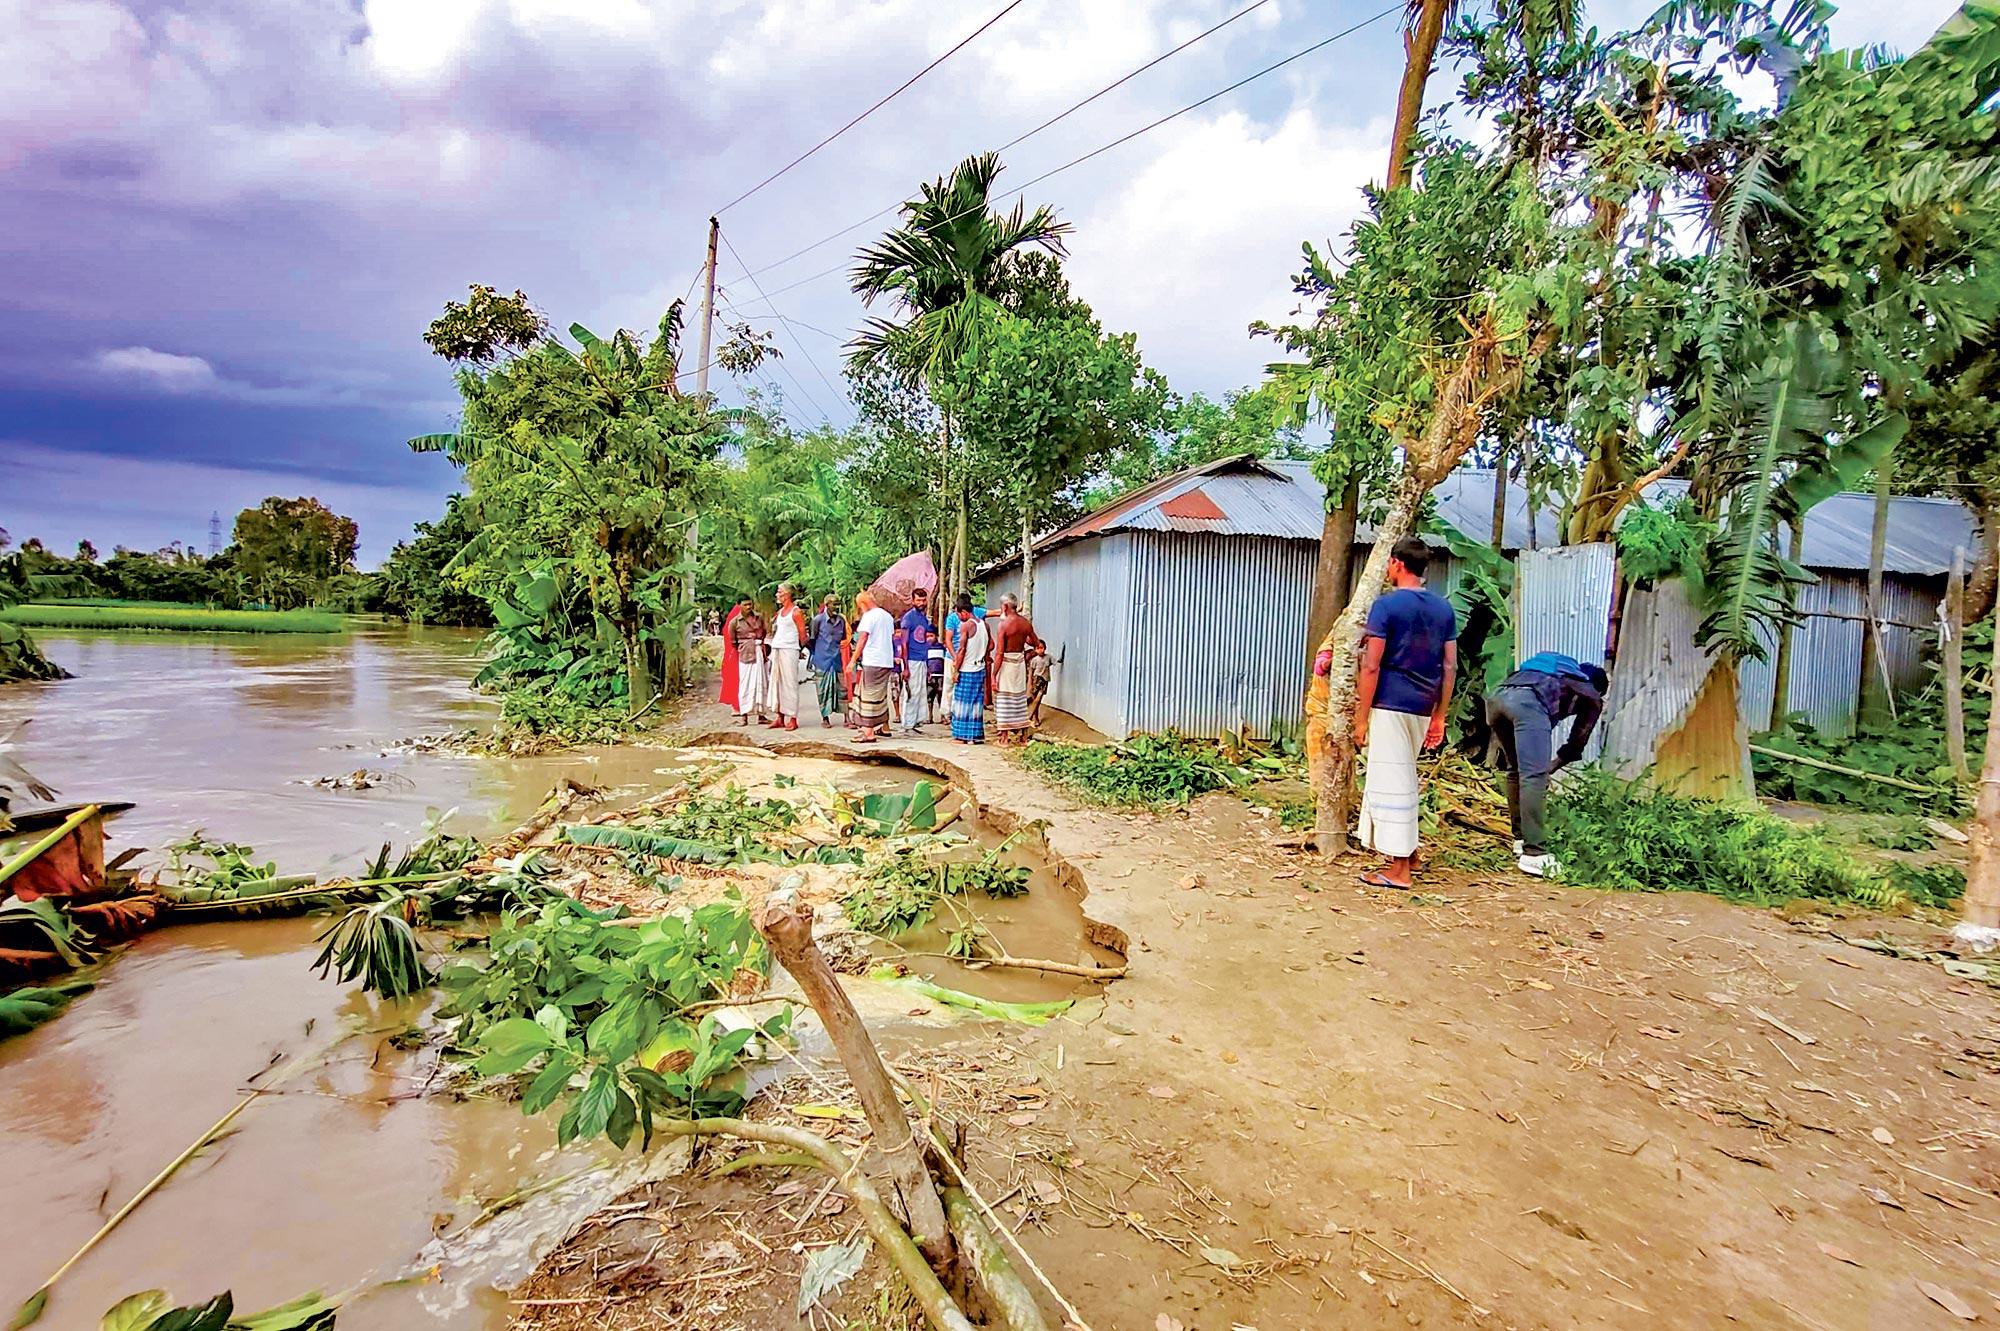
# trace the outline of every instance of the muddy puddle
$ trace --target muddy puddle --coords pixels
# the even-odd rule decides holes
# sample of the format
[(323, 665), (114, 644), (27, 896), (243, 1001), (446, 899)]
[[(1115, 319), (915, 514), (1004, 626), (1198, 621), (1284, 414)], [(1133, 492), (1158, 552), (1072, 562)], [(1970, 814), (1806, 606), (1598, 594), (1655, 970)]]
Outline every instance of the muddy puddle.
[[(566, 1227), (675, 1157), (555, 1146), (552, 1121), (526, 1119), (511, 1102), (436, 1094), (435, 1051), (398, 1042), (430, 1000), (387, 1003), (311, 975), (318, 919), (179, 926), (146, 937), (100, 968), (97, 987), (54, 1023), (0, 1045), (0, 1162), (12, 1224), (0, 1278), (0, 1308), (11, 1309), (153, 1175), (239, 1100), (241, 1088), (307, 1063), (265, 1095), (62, 1281), (42, 1325), (85, 1328), (124, 1294), (158, 1286), (190, 1301), (233, 1288), (239, 1307), (259, 1308), (314, 1289), (352, 1295), (339, 1320), (351, 1331), (504, 1327), (510, 1289)], [(194, 829), (249, 845), (290, 872), (351, 870), (385, 840), (407, 843), (435, 810), (466, 830), (492, 834), (520, 822), (564, 776), (606, 789), (613, 805), (672, 784), (694, 763), (730, 756), (745, 764), (739, 783), (826, 782), (851, 790), (907, 791), (922, 774), (893, 765), (625, 746), (519, 760), (394, 749), (393, 740), (490, 721), (493, 706), (465, 686), (477, 667), (477, 635), (385, 628), (312, 644), (120, 634), (43, 636), (44, 649), (79, 677), (0, 693), (0, 727), (30, 717), (21, 760), (70, 799), (131, 799), (138, 807), (111, 825), (112, 847), (159, 846)], [(965, 903), (1014, 955), (1110, 965), (1118, 955), (1089, 944), (1080, 900), (1037, 856), (1032, 835), (1013, 852), (1032, 868), (1027, 896)], [(946, 926), (908, 933), (879, 951), (943, 985), (1011, 1002), (1087, 996), (1096, 986), (1038, 972), (973, 970), (946, 958), (899, 954), (944, 951)], [(856, 1000), (889, 1042), (929, 1039), (953, 1018), (898, 991), (863, 984)], [(362, 791), (315, 788), (313, 778), (367, 768), (390, 777)], [(969, 855), (1004, 839), (999, 830), (965, 818)]]

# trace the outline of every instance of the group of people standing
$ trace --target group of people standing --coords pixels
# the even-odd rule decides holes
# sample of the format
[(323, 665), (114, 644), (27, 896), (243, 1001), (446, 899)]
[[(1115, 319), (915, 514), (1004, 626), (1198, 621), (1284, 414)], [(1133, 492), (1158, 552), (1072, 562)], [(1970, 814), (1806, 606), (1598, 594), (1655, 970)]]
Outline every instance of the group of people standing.
[(960, 592), (941, 629), (931, 618), (928, 590), (917, 587), (899, 619), (869, 590), (857, 595), (851, 620), (836, 595), (828, 594), (809, 622), (788, 583), (777, 587), (775, 612), (767, 619), (749, 600), (740, 601), (717, 626), (723, 639), (722, 701), (733, 708), (740, 724), (797, 730), (804, 670), (810, 667), (823, 727), (830, 727), (836, 714), (857, 731), (856, 742), (874, 742), (895, 727), (915, 736), (935, 719), (949, 721), (951, 738), (959, 743), (984, 743), (986, 708), (992, 706), (999, 742), (1024, 742), (1032, 725), (1032, 694), (1037, 678), (1046, 679), (1046, 646), (1011, 594), (1003, 598), (997, 617)]
[[(1432, 554), (1420, 539), (1408, 536), (1394, 545), (1388, 568), (1389, 588), (1373, 603), (1366, 625), (1357, 681), (1354, 726), (1355, 746), (1367, 755), (1359, 834), (1361, 842), (1385, 856), (1385, 866), (1362, 876), (1368, 885), (1408, 890), (1417, 871), (1421, 791), (1419, 756), (1443, 744), (1457, 664), (1457, 619), (1449, 601), (1425, 589), (1424, 578)], [(1608, 677), (1603, 668), (1554, 651), (1531, 655), (1483, 701), (1506, 774), (1517, 867), (1530, 875), (1545, 876), (1553, 867), (1544, 842), (1547, 793), (1552, 774), (1582, 757), (1603, 709)], [(1553, 735), (1564, 719), (1572, 724), (1559, 750)], [(1323, 674), (1332, 668), (1328, 654), (1322, 654), (1314, 669)]]

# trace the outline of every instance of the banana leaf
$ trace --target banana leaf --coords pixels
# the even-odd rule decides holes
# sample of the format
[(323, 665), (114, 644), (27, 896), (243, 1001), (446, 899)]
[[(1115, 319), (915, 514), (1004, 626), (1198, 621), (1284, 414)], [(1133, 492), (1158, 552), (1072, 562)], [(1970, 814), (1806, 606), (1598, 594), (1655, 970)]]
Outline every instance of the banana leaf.
[(909, 794), (877, 792), (865, 793), (859, 797), (855, 810), (859, 821), (874, 825), (863, 830), (877, 836), (895, 836), (906, 832), (928, 830), (936, 826), (937, 789), (929, 780), (919, 780)]
[(641, 829), (601, 824), (567, 825), (561, 829), (560, 838), (571, 844), (624, 851), (666, 859), (713, 865), (731, 865), (755, 862), (786, 863), (852, 864), (861, 862), (861, 852), (853, 847), (817, 846), (794, 851), (768, 847), (753, 842), (727, 843), (696, 841)]
[(25, 987), (0, 995), (0, 1039), (27, 1031), (58, 1016), (74, 999), (91, 990), (95, 984), (87, 981), (74, 981), (60, 985), (48, 987)]
[(88, 953), (76, 939), (75, 931), (66, 918), (47, 897), (29, 902), (14, 896), (0, 902), (0, 938), (11, 928), (25, 928), (47, 940), (45, 945), (73, 969), (85, 965), (89, 959)]
[(868, 979), (911, 992), (942, 1004), (994, 1019), (1039, 1026), (1067, 1012), (1074, 1004), (1074, 1000), (1037, 1003), (1012, 1003), (995, 1000), (948, 988), (918, 977), (901, 975), (893, 967), (883, 967), (870, 972)]

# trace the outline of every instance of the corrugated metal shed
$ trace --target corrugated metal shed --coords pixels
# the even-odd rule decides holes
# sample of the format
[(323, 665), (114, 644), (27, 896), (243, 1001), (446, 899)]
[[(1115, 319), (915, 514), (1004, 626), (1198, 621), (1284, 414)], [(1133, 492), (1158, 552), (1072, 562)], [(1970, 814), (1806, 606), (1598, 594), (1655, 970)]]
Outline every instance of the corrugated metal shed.
[[(1114, 532), (1096, 539), (1074, 543), (1037, 560), (1030, 617), (1058, 660), (1051, 676), (1048, 704), (1076, 716), (1104, 734), (1122, 737), (1131, 732), (1127, 722), (1133, 646), (1132, 569), (1135, 533)], [(1001, 595), (1021, 593), (1019, 564), (988, 580), (988, 601), (997, 605)]]
[[(1042, 537), (1035, 546), (1040, 553), (1096, 533), (1120, 530), (1187, 531), (1318, 541), (1324, 522), (1324, 492), (1305, 461), (1259, 460), (1246, 455), (1221, 459), (1165, 477), (1064, 528)], [(1977, 548), (1971, 511), (1956, 500), (1902, 495), (1892, 500), (1884, 568), (1890, 573), (1941, 577), (1948, 571), (1954, 550)], [(1817, 505), (1806, 518), (1804, 564), (1815, 570), (1866, 570), (1875, 499), (1870, 494), (1842, 493)], [(1491, 541), (1494, 476), (1491, 469), (1462, 468), (1448, 475), (1431, 495), (1436, 515), (1476, 541)], [(1551, 548), (1562, 543), (1560, 512), (1546, 503), (1534, 516), (1534, 540), (1530, 542), (1527, 496), (1522, 486), (1507, 486), (1502, 549)], [(1201, 500), (1221, 511), (1220, 518), (1179, 514), (1177, 501), (1198, 491)], [(1688, 491), (1686, 481), (1668, 478), (1647, 492), (1655, 502), (1680, 497)], [(1363, 523), (1356, 543), (1372, 544), (1373, 531)], [(1019, 556), (1010, 556), (988, 567), (991, 572), (1010, 566)]]

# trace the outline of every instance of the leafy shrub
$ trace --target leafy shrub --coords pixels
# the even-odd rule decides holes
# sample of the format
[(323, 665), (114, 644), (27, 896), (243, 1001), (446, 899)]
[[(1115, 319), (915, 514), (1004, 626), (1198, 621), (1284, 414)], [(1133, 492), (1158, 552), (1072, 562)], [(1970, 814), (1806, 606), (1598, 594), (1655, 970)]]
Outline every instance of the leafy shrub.
[(1004, 858), (1013, 838), (971, 860), (937, 860), (914, 848), (900, 847), (873, 862), (855, 889), (842, 902), (843, 911), (853, 928), (882, 937), (891, 937), (929, 922), (944, 899), (976, 891), (993, 898), (1014, 898), (1028, 893), (1030, 869)]
[(1915, 720), (1886, 730), (1868, 730), (1849, 737), (1821, 737), (1803, 717), (1793, 716), (1784, 728), (1759, 740), (1763, 746), (1930, 787), (1932, 793), (1926, 794), (1753, 753), (1758, 792), (1771, 798), (1832, 805), (1856, 811), (1953, 817), (1964, 811), (1965, 797), (1955, 783), (1945, 754), (1942, 729), (1925, 726)]
[(1627, 578), (1649, 584), (1679, 576), (1688, 577), (1692, 585), (1700, 581), (1701, 553), (1713, 531), (1713, 526), (1702, 519), (1692, 501), (1683, 497), (1657, 508), (1642, 501), (1628, 508), (1616, 532), (1620, 569)]
[(1895, 862), (1888, 867), (1887, 881), (1899, 894), (1916, 903), (1942, 909), (1950, 908), (1963, 897), (1966, 887), (1966, 875), (1956, 867), (1944, 864), (1915, 865), (1904, 862)]
[(1819, 835), (1756, 808), (1682, 796), (1616, 778), (1597, 769), (1583, 769), (1566, 781), (1561, 797), (1551, 800), (1548, 842), (1565, 880), (1621, 890), (1679, 890), (1704, 892), (1734, 900), (1771, 904), (1799, 898), (1884, 904), (1883, 884), (1848, 854)]
[(657, 822), (649, 825), (649, 829), (688, 840), (732, 843), (757, 840), (765, 833), (787, 829), (796, 822), (798, 815), (796, 807), (782, 798), (750, 799), (740, 787), (731, 785), (719, 794), (698, 794)]
[(1215, 744), (1170, 732), (1160, 735), (1141, 735), (1127, 741), (1100, 746), (1041, 739), (1033, 740), (1024, 751), (1024, 763), (1093, 801), (1116, 805), (1180, 805), (1201, 794), (1244, 783), (1252, 774), (1225, 759)]
[[(534, 1115), (564, 1101), (557, 1134), (562, 1142), (605, 1135), (622, 1148), (637, 1131), (649, 1142), (654, 1114), (734, 1114), (744, 1097), (717, 1084), (733, 1069), (757, 1029), (724, 1030), (701, 1008), (731, 995), (745, 978), (762, 980), (769, 958), (740, 901), (701, 906), (687, 916), (666, 916), (635, 927), (613, 922), (618, 912), (593, 910), (569, 898), (549, 900), (532, 914), (508, 913), (490, 939), (489, 961), (484, 967), (462, 962), (446, 968), (438, 980), (448, 993), (445, 1014), (463, 1018), (455, 1043), (478, 1054), (472, 1068), (483, 1076), (506, 1076), (538, 1068), (523, 1096), (523, 1111)], [(772, 1036), (786, 1028), (790, 1014), (782, 1012), (759, 1028)]]

